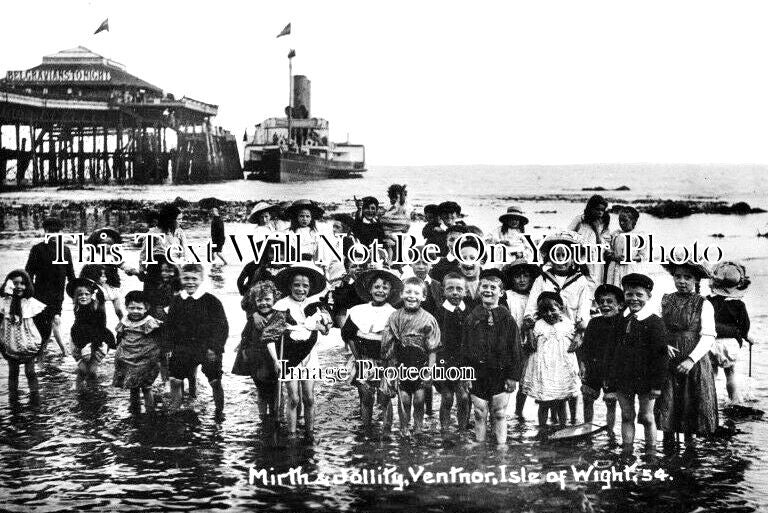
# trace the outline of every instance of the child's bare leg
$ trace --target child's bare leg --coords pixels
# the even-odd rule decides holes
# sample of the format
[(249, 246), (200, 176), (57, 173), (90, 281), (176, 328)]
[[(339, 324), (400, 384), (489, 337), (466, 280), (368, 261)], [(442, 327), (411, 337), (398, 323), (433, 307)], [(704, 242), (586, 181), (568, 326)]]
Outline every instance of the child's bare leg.
[(654, 410), (655, 398), (649, 394), (644, 394), (639, 396), (639, 410), (638, 419), (639, 423), (643, 425), (646, 445), (646, 452), (653, 455), (656, 451), (656, 428), (654, 414)]
[(291, 380), (286, 383), (286, 387), (288, 398), (286, 405), (288, 422), (288, 431), (292, 434), (296, 432), (297, 410), (300, 401), (299, 388), (299, 382), (296, 380)]
[(515, 414), (519, 417), (523, 417), (523, 411), (524, 407), (527, 397), (523, 392), (519, 390), (516, 396)]
[(610, 399), (605, 401), (606, 405), (606, 422), (609, 433), (613, 433), (616, 417), (616, 409), (617, 401), (614, 399)]
[(416, 390), (413, 395), (413, 406), (414, 428), (414, 433), (420, 433), (423, 428), (423, 423), (425, 411), (425, 398), (427, 393), (426, 389), (423, 387)]
[(216, 379), (209, 382), (212, 390), (212, 395), (214, 400), (215, 408), (215, 415), (221, 415), (223, 411), (224, 405), (224, 396), (223, 387), (220, 379)]
[(545, 427), (547, 424), (547, 419), (548, 421), (550, 407), (549, 406), (549, 402), (545, 401), (540, 401), (538, 407), (538, 415), (539, 427)]
[(62, 356), (66, 356), (67, 352), (62, 340), (60, 329), (61, 322), (60, 315), (55, 315), (53, 319), (52, 326), (52, 333), (53, 337), (60, 349)]
[[(570, 399), (557, 401), (554, 404), (557, 414), (558, 422), (560, 426), (565, 426), (566, 422), (566, 402), (569, 407), (571, 404), (571, 400)], [(571, 423), (575, 425), (575, 415), (573, 411), (571, 411)]]
[(195, 367), (192, 373), (188, 378), (188, 393), (190, 398), (196, 398), (197, 394), (197, 390), (196, 381), (198, 366)]
[(471, 397), (472, 404), (474, 408), (474, 413), (475, 427), (474, 427), (476, 442), (484, 442), (486, 439), (488, 412), (488, 403), (484, 400), (473, 395)]
[(141, 388), (130, 388), (130, 402), (129, 411), (136, 414), (140, 413), (141, 408), (140, 405), (140, 396)]
[(308, 435), (312, 435), (314, 424), (314, 402), (315, 398), (314, 387), (314, 380), (300, 381), (301, 389), (301, 402), (304, 408), (304, 425)]
[(142, 387), (142, 392), (144, 399), (146, 413), (153, 413), (155, 409), (154, 406), (154, 399), (151, 387)]
[(34, 361), (25, 362), (25, 374), (27, 381), (29, 390), (31, 395), (35, 395), (39, 394), (39, 385), (35, 370)]
[(583, 401), (584, 423), (591, 423), (593, 419), (594, 415), (594, 399), (583, 396)]
[(400, 404), (399, 413), (401, 432), (406, 435), (409, 433), (410, 417), (412, 400), (411, 395), (407, 392), (400, 390), (399, 393), (399, 400)]
[(366, 430), (370, 429), (372, 422), (373, 410), (375, 399), (375, 391), (369, 386), (362, 385), (357, 387), (358, 389), (361, 408), (361, 415), (363, 427)]
[[(446, 386), (441, 393), (441, 403), (439, 415), (442, 432), (446, 432), (448, 430), (450, 422), (450, 414), (454, 399), (454, 393)], [(460, 414), (457, 410), (457, 416), (459, 419), (459, 424), (461, 424), (461, 419)]]
[(182, 399), (183, 391), (183, 379), (179, 379), (171, 377), (170, 379), (171, 393), (171, 401), (169, 407), (169, 411), (173, 412), (177, 411), (180, 407)]
[(470, 395), (464, 386), (458, 386), (456, 389), (457, 417), (459, 430), (466, 430), (469, 423), (470, 410), (471, 404)]
[(494, 396), (492, 400), (491, 407), (494, 424), (494, 433), (496, 438), (497, 446), (505, 446), (507, 439), (507, 424), (505, 412), (509, 401), (509, 394), (505, 393), (501, 393)]
[(433, 415), (433, 388), (431, 384), (424, 389), (424, 400), (425, 414), (429, 416)]
[(385, 435), (388, 435), (391, 431), (392, 426), (393, 422), (393, 416), (392, 397), (386, 396), (383, 409), (384, 409), (384, 415), (382, 430)]
[(635, 419), (636, 415), (635, 408), (635, 401), (634, 394), (617, 393), (617, 398), (621, 408), (622, 424), (622, 449), (624, 453), (632, 454), (633, 448), (635, 434)]
[(20, 367), (19, 363), (12, 362), (8, 361), (8, 378), (9, 396), (9, 400), (16, 401), (18, 398), (19, 393), (18, 390)]
[(739, 404), (743, 401), (740, 393), (739, 393), (736, 380), (735, 365), (732, 366), (724, 369), (723, 368), (726, 379), (726, 387), (730, 401), (735, 404)]
[[(578, 397), (570, 397), (567, 401), (569, 409), (571, 424), (576, 424), (577, 420), (577, 411)], [(565, 418), (561, 417), (560, 423), (563, 424), (565, 423)]]

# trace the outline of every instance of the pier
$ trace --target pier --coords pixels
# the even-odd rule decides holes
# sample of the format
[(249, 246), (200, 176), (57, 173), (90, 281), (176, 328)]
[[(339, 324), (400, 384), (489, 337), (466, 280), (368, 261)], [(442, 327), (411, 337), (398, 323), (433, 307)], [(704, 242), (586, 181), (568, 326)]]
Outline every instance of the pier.
[(0, 82), (0, 187), (55, 186), (98, 184), (206, 182), (242, 178), (243, 174), (235, 138), (232, 134), (211, 124), (219, 109), (215, 105), (185, 97), (179, 99), (146, 81), (127, 73), (122, 65), (81, 46), (44, 57), (42, 64), (29, 70), (8, 72)]

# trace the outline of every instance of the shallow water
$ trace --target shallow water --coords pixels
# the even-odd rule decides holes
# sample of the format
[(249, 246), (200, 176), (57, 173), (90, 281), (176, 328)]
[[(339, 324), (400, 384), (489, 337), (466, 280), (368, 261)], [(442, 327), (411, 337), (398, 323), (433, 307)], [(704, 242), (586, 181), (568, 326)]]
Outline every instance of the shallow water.
[[(102, 363), (98, 384), (81, 393), (74, 391), (74, 361), (59, 357), (52, 348), (47, 361), (38, 367), (43, 401), (34, 406), (23, 392), (20, 405), (12, 408), (7, 399), (7, 365), (0, 365), (0, 492), (4, 510), (23, 511), (38, 507), (42, 511), (163, 509), (268, 508), (283, 511), (357, 509), (441, 511), (756, 511), (768, 505), (768, 422), (738, 421), (734, 437), (699, 441), (696, 449), (660, 457), (656, 463), (641, 457), (639, 467), (666, 470), (672, 480), (614, 484), (607, 490), (601, 482), (573, 482), (570, 465), (584, 469), (597, 460), (601, 467), (623, 468), (614, 439), (602, 432), (590, 440), (567, 445), (544, 444), (537, 439), (534, 404), (529, 400), (524, 424), (509, 417), (510, 439), (506, 451), (471, 444), (465, 436), (440, 437), (437, 415), (428, 418), (426, 436), (405, 439), (395, 429), (392, 441), (361, 434), (356, 391), (345, 385), (317, 384), (315, 444), (280, 437), (280, 447), (273, 447), (270, 426), (262, 426), (257, 415), (255, 390), (249, 379), (225, 373), (226, 419), (214, 423), (210, 390), (201, 374), (198, 399), (185, 405), (192, 410), (176, 417), (129, 415), (127, 392), (111, 387), (112, 354)], [(695, 216), (675, 221), (641, 217), (642, 230), (657, 233), (661, 242), (700, 240), (721, 245), (728, 256), (746, 260), (753, 282), (746, 300), (754, 324), (750, 335), (763, 345), (755, 346), (753, 360), (758, 406), (768, 409), (768, 365), (765, 360), (768, 307), (760, 299), (768, 295), (768, 240), (754, 237), (768, 220), (765, 214), (745, 217)], [(457, 466), (469, 471), (495, 471), (501, 465), (538, 472), (567, 470), (569, 477), (563, 490), (556, 484), (413, 484), (400, 491), (393, 486), (338, 483), (283, 487), (248, 482), (249, 467), (274, 469), (275, 474), (300, 465), (309, 475), (334, 475), (346, 469), (375, 469), (393, 466), (403, 473), (420, 465), (433, 472), (447, 472)], [(207, 286), (224, 302), (231, 326), (223, 368), (230, 370), (244, 320), (234, 282), (241, 268), (229, 246), (224, 252), (232, 264), (207, 269)], [(339, 183), (353, 184), (343, 191), (328, 189), (327, 181), (319, 185), (297, 184), (283, 194), (290, 197), (311, 196), (330, 201), (343, 201), (356, 191), (394, 181), (408, 181), (415, 202), (430, 201), (438, 194), (417, 188), (422, 179), (396, 180), (391, 175)], [(476, 191), (456, 194), (473, 222), (489, 230), (509, 194), (495, 194), (479, 185)], [(580, 205), (552, 200), (538, 203), (522, 202), (528, 212), (555, 211), (532, 215), (532, 226), (562, 226), (581, 209)], [(2, 273), (23, 265), (32, 240), (19, 238), (1, 239)], [(257, 197), (273, 196), (275, 186), (250, 183), (216, 185), (223, 193), (204, 188), (193, 189), (202, 197), (247, 191)], [(323, 365), (341, 364), (346, 359), (336, 332), (322, 341), (320, 358)], [(175, 189), (148, 188), (141, 194), (162, 199), (182, 195)], [(202, 242), (207, 235), (207, 227), (186, 227), (193, 241)], [(72, 320), (71, 303), (65, 300), (63, 326), (66, 335)], [(671, 289), (671, 282), (655, 268), (659, 291)], [(228, 224), (228, 233), (247, 234), (248, 225)], [(620, 186), (601, 175), (584, 183)], [(124, 282), (124, 292), (140, 286), (132, 277)], [(749, 188), (753, 205), (768, 207)], [(740, 192), (730, 191), (725, 200), (744, 200)], [(638, 425), (637, 454), (642, 454), (642, 430)], [(603, 420), (604, 406), (597, 402), (596, 418)], [(722, 375), (718, 380), (719, 397), (724, 396)], [(709, 238), (715, 232), (725, 233), (724, 239)], [(746, 373), (746, 348), (740, 371)], [(709, 183), (696, 193), (708, 193)], [(110, 311), (110, 326), (117, 321)], [(653, 190), (664, 190), (661, 182)]]

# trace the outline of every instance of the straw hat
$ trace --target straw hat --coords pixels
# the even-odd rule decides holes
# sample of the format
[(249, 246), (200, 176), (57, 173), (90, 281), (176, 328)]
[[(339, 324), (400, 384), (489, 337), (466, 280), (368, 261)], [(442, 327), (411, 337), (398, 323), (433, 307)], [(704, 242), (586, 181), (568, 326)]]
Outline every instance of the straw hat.
[(521, 272), (528, 272), (531, 276), (532, 280), (539, 276), (541, 270), (538, 265), (530, 263), (524, 258), (520, 258), (509, 264), (502, 267), (502, 272), (504, 276), (504, 283), (507, 288), (511, 288), (513, 276)]
[(257, 215), (268, 210), (272, 215), (278, 210), (279, 206), (277, 205), (271, 205), (265, 202), (258, 202), (252, 209), (248, 217), (247, 221), (253, 224), (257, 223)]
[(689, 260), (682, 263), (667, 263), (662, 265), (670, 274), (674, 273), (675, 268), (682, 267), (689, 269), (698, 280), (710, 278), (710, 270), (703, 264)]
[(76, 288), (84, 286), (94, 291), (100, 290), (96, 282), (90, 279), (82, 277), (78, 277), (73, 280), (68, 281), (66, 289), (67, 294), (73, 298)]
[(305, 262), (288, 267), (280, 271), (275, 278), (275, 284), (279, 291), (285, 295), (290, 295), (290, 289), (294, 277), (298, 275), (308, 276), (310, 283), (310, 288), (308, 296), (312, 296), (321, 292), (326, 288), (326, 278), (320, 269), (313, 264)]
[(116, 229), (109, 227), (103, 227), (105, 228), (100, 228), (91, 233), (89, 237), (86, 240), (87, 243), (95, 246), (104, 243), (104, 238), (111, 238), (114, 244), (119, 244), (123, 241), (121, 235)]
[(530, 220), (524, 215), (522, 210), (518, 207), (514, 206), (507, 207), (507, 212), (499, 217), (499, 221), (504, 224), (506, 219), (518, 219), (521, 225), (526, 225)]
[(376, 280), (380, 278), (390, 283), (391, 289), (387, 302), (394, 303), (399, 300), (403, 288), (403, 284), (400, 277), (390, 270), (384, 269), (371, 269), (359, 274), (354, 283), (355, 289), (359, 297), (366, 302), (371, 300), (370, 288)]
[(295, 201), (288, 207), (285, 210), (286, 213), (291, 216), (297, 211), (303, 209), (308, 209), (312, 213), (313, 219), (318, 219), (323, 215), (324, 211), (322, 208), (313, 201), (308, 199), (300, 199)]
[(570, 230), (562, 230), (549, 235), (545, 239), (541, 244), (539, 249), (540, 253), (545, 260), (546, 261), (553, 246), (560, 244), (564, 244), (570, 246), (574, 244), (581, 245), (583, 242), (579, 234)]
[(742, 264), (732, 261), (722, 261), (715, 265), (711, 274), (711, 291), (715, 294), (727, 297), (736, 298), (740, 298), (744, 296), (748, 287), (751, 282), (746, 273), (746, 269)]

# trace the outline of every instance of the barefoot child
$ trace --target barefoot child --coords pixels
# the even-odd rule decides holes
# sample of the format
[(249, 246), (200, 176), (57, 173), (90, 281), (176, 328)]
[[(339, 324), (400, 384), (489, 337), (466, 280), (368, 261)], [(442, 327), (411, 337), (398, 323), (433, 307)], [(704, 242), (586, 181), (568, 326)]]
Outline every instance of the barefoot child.
[(631, 239), (628, 243), (627, 234), (638, 235), (643, 235), (635, 230), (636, 224), (639, 218), (639, 213), (634, 207), (624, 206), (620, 210), (618, 219), (620, 228), (609, 235), (610, 245), (610, 250), (605, 253), (605, 258), (608, 263), (607, 270), (606, 283), (617, 286), (621, 286), (621, 279), (628, 274), (641, 272), (647, 259), (647, 251), (644, 245), (640, 247), (635, 243), (630, 252), (631, 263), (623, 263), (626, 258), (627, 244), (632, 244)]
[[(179, 267), (167, 261), (165, 255), (155, 255), (158, 264), (147, 265), (145, 272), (140, 274), (139, 278), (144, 282), (144, 293), (149, 304), (149, 314), (157, 320), (163, 323), (167, 317), (168, 310), (173, 299), (182, 289)], [(168, 367), (171, 354), (168, 346), (166, 337), (161, 337), (160, 344), (161, 353), (160, 366), (160, 377), (165, 384), (168, 380)], [(190, 395), (196, 388), (196, 382), (191, 378), (190, 383)]]
[(606, 385), (607, 375), (606, 370), (612, 361), (619, 327), (622, 317), (619, 315), (624, 308), (624, 295), (622, 289), (610, 284), (602, 284), (595, 290), (595, 301), (599, 308), (601, 315), (590, 320), (584, 335), (584, 342), (578, 351), (582, 373), (583, 384), (582, 388), (584, 415), (584, 423), (591, 423), (594, 416), (594, 403), (603, 389), (603, 398), (606, 404), (606, 422), (609, 433), (613, 432), (616, 410), (616, 394)]
[(73, 358), (78, 362), (77, 385), (81, 386), (85, 379), (95, 379), (97, 369), (106, 354), (108, 347), (114, 347), (115, 340), (113, 334), (106, 326), (105, 300), (100, 289), (96, 283), (89, 279), (80, 277), (67, 284), (67, 293), (73, 298), (74, 304), (75, 321), (71, 329), (72, 353)]
[(507, 309), (499, 306), (499, 301), (504, 292), (503, 283), (503, 275), (498, 268), (484, 269), (480, 274), (479, 282), (479, 295), (481, 304), (475, 306), (464, 322), (461, 350), (464, 362), (475, 370), (475, 380), (470, 383), (470, 397), (474, 409), (476, 442), (485, 442), (489, 416), (492, 421), (497, 446), (506, 445), (507, 431), (505, 410), (508, 404), (509, 393), (514, 392), (520, 377), (521, 351), (519, 343), (517, 325)]
[(203, 267), (199, 264), (185, 264), (181, 270), (181, 281), (184, 289), (172, 300), (166, 320), (164, 330), (172, 355), (169, 362), (169, 370), (171, 385), (171, 412), (178, 411), (182, 400), (183, 379), (193, 377), (197, 370), (197, 365), (202, 365), (202, 371), (211, 386), (215, 407), (215, 416), (220, 420), (223, 414), (224, 396), (221, 380), (222, 376), (222, 356), (228, 335), (229, 327), (223, 306), (217, 298), (201, 289), (203, 278)]
[(141, 395), (143, 395), (146, 413), (154, 413), (154, 401), (151, 388), (159, 373), (161, 353), (160, 348), (160, 323), (149, 314), (149, 302), (143, 291), (130, 291), (125, 298), (127, 316), (116, 326), (117, 338), (117, 347), (114, 360), (113, 386), (130, 390), (130, 411), (137, 414), (141, 411)]
[(551, 412), (553, 419), (563, 426), (566, 420), (566, 401), (578, 394), (581, 386), (577, 359), (574, 351), (578, 345), (577, 333), (573, 323), (564, 313), (564, 301), (558, 294), (551, 291), (544, 291), (537, 298), (537, 320), (533, 328), (531, 342), (534, 352), (530, 355), (524, 375), (523, 388), (526, 395), (534, 398), (539, 404), (538, 412), (539, 426), (546, 426), (548, 416)]
[[(426, 297), (426, 286), (422, 280), (414, 277), (405, 280), (402, 295), (403, 306), (391, 315), (382, 339), (382, 358), (388, 361), (390, 367), (420, 368), (435, 365), (437, 350), (440, 344), (440, 331), (435, 318), (421, 307)], [(410, 380), (397, 380), (395, 386), (399, 400), (399, 410), (401, 433), (408, 436), (412, 408), (413, 406), (414, 433), (420, 433), (423, 426), (425, 391), (426, 387), (431, 386), (431, 380), (422, 380), (418, 378)]]
[[(559, 294), (563, 301), (565, 314), (575, 326), (578, 333), (583, 333), (590, 318), (590, 310), (592, 302), (592, 296), (590, 283), (574, 260), (572, 252), (581, 247), (582, 241), (578, 233), (568, 231), (563, 231), (548, 236), (542, 243), (540, 247), (541, 255), (545, 263), (540, 276), (535, 280), (530, 292), (528, 304), (526, 305), (524, 328), (528, 329), (534, 325), (535, 321), (532, 316), (537, 306), (537, 298), (542, 291), (551, 291)], [(576, 424), (577, 397), (573, 396), (568, 402), (571, 424)]]
[(273, 307), (280, 294), (272, 281), (261, 281), (254, 284), (242, 299), (241, 305), (247, 316), (247, 321), (242, 333), (240, 346), (236, 352), (236, 358), (231, 374), (250, 376), (257, 388), (259, 416), (264, 424), (268, 415), (274, 416), (279, 413), (274, 411), (277, 395), (280, 389), (278, 377), (280, 365), (277, 347), (285, 329), (285, 313), (275, 311)]
[(717, 264), (712, 272), (711, 287), (712, 294), (707, 298), (713, 307), (717, 337), (711, 351), (711, 355), (716, 373), (717, 367), (722, 367), (726, 378), (726, 389), (731, 403), (738, 404), (742, 403), (742, 397), (737, 387), (735, 370), (739, 352), (745, 340), (752, 345), (748, 336), (750, 325), (750, 319), (742, 299), (751, 281), (747, 276), (745, 267), (738, 262), (726, 261)]
[(320, 303), (313, 303), (307, 300), (325, 290), (326, 282), (324, 275), (317, 267), (309, 263), (302, 263), (283, 269), (277, 276), (275, 282), (278, 289), (285, 297), (274, 304), (274, 309), (285, 314), (284, 351), (283, 359), (288, 369), (292, 370), (293, 376), (280, 376), (281, 380), (285, 381), (288, 394), (287, 412), (289, 433), (296, 434), (299, 401), (303, 402), (306, 436), (309, 440), (313, 438), (315, 389), (313, 379), (300, 379), (296, 375), (303, 373), (312, 373), (319, 365), (316, 345), (319, 333), (327, 335), (332, 324), (331, 316)]
[(221, 260), (224, 265), (228, 264), (222, 254), (223, 247), (226, 241), (226, 236), (224, 223), (217, 207), (213, 207), (211, 210), (211, 223), (210, 227), (211, 235), (212, 252), (214, 260), (217, 256)]
[(664, 432), (665, 448), (672, 448), (675, 433), (683, 433), (687, 443), (692, 442), (696, 435), (706, 435), (714, 432), (718, 424), (717, 401), (712, 363), (708, 356), (716, 335), (713, 305), (699, 294), (699, 281), (709, 277), (709, 272), (702, 264), (690, 261), (683, 264), (670, 264), (664, 266), (672, 274), (677, 292), (662, 297), (662, 316), (667, 332), (667, 349), (670, 360), (669, 371), (656, 407), (659, 428)]
[[(522, 348), (521, 359), (521, 367), (523, 374), (526, 367), (531, 348), (527, 343), (528, 338), (523, 331), (523, 324), (525, 311), (529, 298), (530, 291), (535, 280), (540, 273), (540, 268), (534, 264), (529, 263), (524, 259), (518, 259), (513, 263), (506, 266), (502, 269), (505, 278), (506, 296), (506, 303), (517, 326)], [(526, 396), (520, 386), (516, 394), (515, 415), (519, 418), (523, 419), (523, 412)]]
[(42, 339), (33, 320), (38, 315), (45, 310), (45, 305), (34, 298), (34, 288), (28, 273), (20, 268), (9, 273), (4, 282), (0, 302), (0, 315), (2, 319), (0, 326), (0, 351), (8, 363), (9, 369), (8, 381), (9, 393), (9, 398), (11, 402), (18, 400), (18, 386), (20, 365), (24, 365), (25, 373), (31, 398), (35, 400), (39, 398), (39, 388), (34, 366), (34, 359), (40, 350), (42, 343)]
[[(646, 450), (653, 454), (656, 443), (656, 426), (654, 416), (654, 404), (659, 395), (667, 374), (666, 332), (663, 321), (652, 312), (649, 303), (654, 283), (648, 276), (632, 272), (621, 280), (627, 308), (619, 325), (617, 339), (612, 364), (609, 370), (609, 387), (615, 389), (622, 416), (622, 445), (624, 454), (632, 454), (635, 435), (635, 422), (644, 425)], [(639, 402), (639, 413), (636, 415), (635, 396)]]
[[(473, 309), (476, 303), (464, 299), (466, 286), (464, 277), (455, 271), (446, 275), (443, 280), (443, 292), (444, 302), (435, 309), (434, 315), (440, 328), (441, 338), (441, 343), (436, 356), (437, 365), (444, 367), (459, 367), (463, 359), (461, 347), (464, 321)], [(450, 422), (450, 413), (455, 399), (457, 406), (458, 430), (466, 430), (469, 421), (470, 397), (466, 386), (460, 380), (434, 380), (435, 388), (441, 396), (440, 414), (441, 431), (447, 432)]]
[[(402, 283), (396, 275), (384, 269), (366, 271), (356, 281), (358, 296), (369, 302), (351, 308), (347, 319), (341, 331), (341, 336), (353, 354), (347, 366), (356, 366), (357, 360), (369, 360), (373, 366), (382, 367), (381, 354), (381, 340), (390, 317), (395, 310), (390, 303), (399, 298), (402, 290)], [(362, 422), (365, 430), (369, 430), (371, 426), (373, 410), (379, 386), (379, 382), (364, 376), (357, 376), (354, 382), (357, 387), (360, 398)], [(392, 421), (392, 403), (379, 396), (379, 402), (384, 401), (385, 410), (384, 433), (390, 432)], [(353, 367), (355, 372), (359, 369)]]

